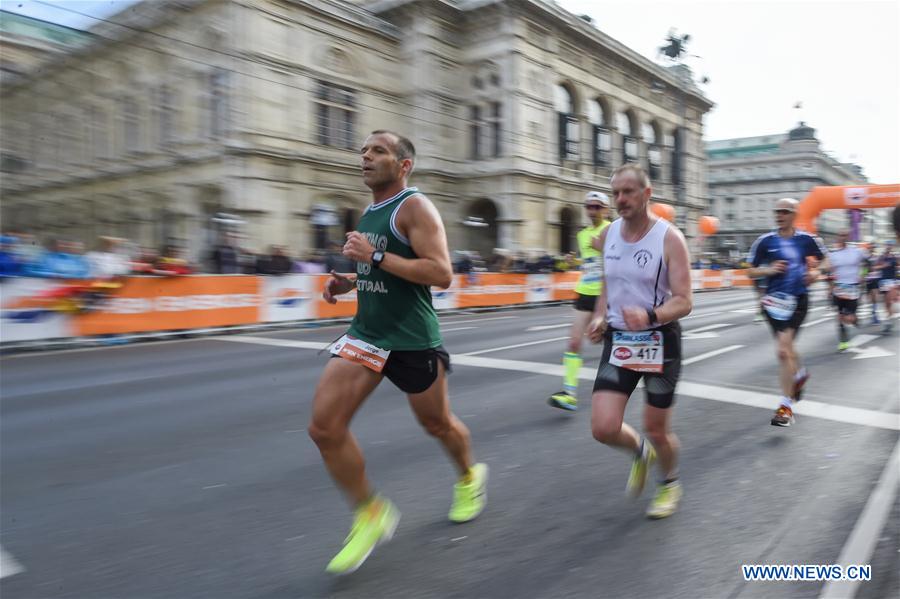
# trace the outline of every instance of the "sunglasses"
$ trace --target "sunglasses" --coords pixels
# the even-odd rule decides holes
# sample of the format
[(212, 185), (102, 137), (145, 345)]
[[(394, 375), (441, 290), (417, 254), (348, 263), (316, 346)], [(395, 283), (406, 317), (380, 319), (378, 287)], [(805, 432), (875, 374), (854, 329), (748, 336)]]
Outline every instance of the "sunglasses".
[(586, 210), (598, 210), (604, 208), (604, 206), (593, 204), (589, 205), (585, 205)]
[(784, 215), (793, 214), (793, 211), (785, 209), (776, 209), (774, 212), (779, 215)]

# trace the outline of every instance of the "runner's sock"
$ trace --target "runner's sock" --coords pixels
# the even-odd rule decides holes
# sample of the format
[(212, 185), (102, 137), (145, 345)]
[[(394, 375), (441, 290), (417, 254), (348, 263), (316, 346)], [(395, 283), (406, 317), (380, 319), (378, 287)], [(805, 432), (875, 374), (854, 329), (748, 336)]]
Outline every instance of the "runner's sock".
[(846, 342), (847, 340), (847, 331), (845, 326), (842, 322), (840, 323), (839, 324), (839, 329), (840, 341), (842, 342)]
[(786, 397), (782, 397), (781, 400), (780, 405), (787, 407), (792, 409), (793, 403), (791, 399)]
[(578, 383), (578, 375), (583, 363), (582, 359), (578, 353), (570, 352), (565, 352), (563, 361), (564, 369), (564, 390), (574, 396), (577, 395)]

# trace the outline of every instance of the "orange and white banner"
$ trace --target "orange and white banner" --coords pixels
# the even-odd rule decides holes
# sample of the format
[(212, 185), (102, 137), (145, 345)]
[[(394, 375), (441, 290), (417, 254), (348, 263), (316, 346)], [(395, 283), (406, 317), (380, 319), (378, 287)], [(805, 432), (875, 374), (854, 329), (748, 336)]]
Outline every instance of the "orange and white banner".
[[(356, 291), (340, 296), (336, 304), (329, 304), (321, 298), (329, 274), (296, 274), (279, 277), (262, 277), (247, 275), (205, 275), (170, 277), (131, 277), (85, 314), (49, 309), (46, 301), (37, 301), (43, 294), (65, 284), (58, 281), (26, 278), (4, 280), (0, 286), (0, 342), (5, 343), (97, 335), (128, 334), (175, 330), (188, 330), (227, 326), (351, 317), (357, 312)], [(476, 273), (455, 276), (450, 289), (432, 288), (433, 304), (437, 310), (514, 305), (574, 299), (579, 272), (546, 274)], [(693, 270), (691, 287), (696, 290), (744, 287), (753, 284), (744, 271)]]
[(261, 323), (260, 310), (263, 301), (261, 290), (262, 277), (246, 275), (223, 275), (219, 276), (201, 276), (128, 278), (121, 289), (111, 295), (99, 311), (73, 315), (74, 334), (80, 336), (193, 329)]

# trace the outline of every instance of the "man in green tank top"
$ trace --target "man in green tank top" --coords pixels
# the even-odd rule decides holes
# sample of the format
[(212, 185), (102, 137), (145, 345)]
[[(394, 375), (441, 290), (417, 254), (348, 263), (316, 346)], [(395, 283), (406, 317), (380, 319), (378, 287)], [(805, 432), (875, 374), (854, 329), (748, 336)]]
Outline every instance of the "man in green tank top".
[(374, 493), (366, 476), (363, 455), (348, 426), (359, 407), (385, 377), (406, 393), (411, 407), (423, 428), (442, 443), (459, 473), (449, 517), (452, 522), (466, 522), (480, 515), (486, 500), (487, 465), (472, 463), (469, 429), (450, 411), (446, 378), (450, 368), (449, 355), (443, 347), (438, 322), (431, 300), (430, 286), (449, 288), (453, 278), (445, 229), (435, 205), (406, 182), (414, 166), (415, 152), (412, 142), (392, 131), (374, 131), (366, 140), (361, 152), (362, 177), (374, 199), (361, 218), (357, 230), (349, 233), (342, 253), (356, 263), (356, 274), (333, 273), (322, 294), (327, 302), (336, 303), (335, 296), (357, 289), (358, 311), (347, 333), (331, 347), (332, 354), (315, 391), (309, 433), (319, 449), (328, 471), (355, 508), (355, 520), (343, 548), (328, 565), (327, 572), (344, 575), (357, 569), (377, 545), (390, 539), (399, 521), (399, 510), (387, 499)]
[(579, 253), (582, 262), (580, 279), (575, 289), (577, 297), (574, 303), (576, 315), (570, 330), (570, 336), (563, 359), (564, 371), (563, 389), (550, 397), (548, 402), (551, 406), (570, 411), (577, 410), (578, 374), (583, 362), (579, 351), (597, 299), (601, 292), (602, 266), (602, 253), (592, 247), (592, 242), (610, 223), (608, 216), (609, 201), (606, 195), (598, 191), (591, 191), (586, 194), (584, 207), (592, 224), (577, 233)]

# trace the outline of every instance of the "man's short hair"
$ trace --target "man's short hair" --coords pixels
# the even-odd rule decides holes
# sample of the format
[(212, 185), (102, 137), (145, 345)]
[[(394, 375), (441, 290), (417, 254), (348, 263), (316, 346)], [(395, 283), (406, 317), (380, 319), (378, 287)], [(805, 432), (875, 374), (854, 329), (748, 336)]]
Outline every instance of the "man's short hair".
[(630, 172), (634, 174), (642, 188), (646, 188), (650, 186), (650, 182), (649, 177), (641, 165), (634, 163), (625, 163), (614, 170), (610, 178), (610, 183), (618, 175), (625, 172)]
[(380, 135), (384, 134), (394, 136), (397, 140), (393, 148), (394, 153), (400, 160), (409, 159), (415, 162), (415, 148), (413, 144), (408, 138), (390, 130), (375, 130), (369, 135)]

